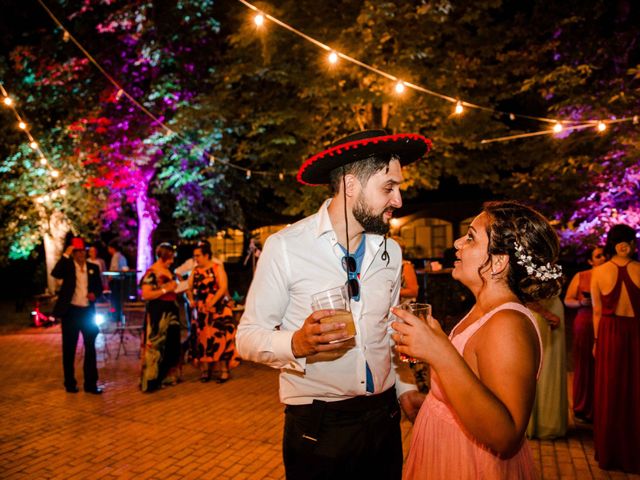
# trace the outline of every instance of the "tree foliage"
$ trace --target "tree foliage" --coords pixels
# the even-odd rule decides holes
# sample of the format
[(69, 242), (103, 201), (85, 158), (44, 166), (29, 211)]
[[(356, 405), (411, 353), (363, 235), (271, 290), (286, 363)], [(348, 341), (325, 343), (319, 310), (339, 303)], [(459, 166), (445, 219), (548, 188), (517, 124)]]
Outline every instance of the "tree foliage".
[[(88, 231), (110, 225), (121, 235), (136, 234), (135, 199), (142, 191), (148, 199), (148, 215), (169, 214), (181, 237), (197, 237), (230, 226), (247, 229), (315, 211), (327, 190), (299, 186), (293, 176), (303, 161), (341, 136), (368, 127), (421, 133), (432, 139), (435, 147), (427, 160), (407, 168), (407, 196), (419, 197), (447, 177), (485, 187), (500, 195), (528, 201), (555, 219), (567, 242), (585, 242), (598, 236), (613, 220), (638, 221), (638, 122), (611, 123), (602, 135), (590, 129), (500, 143), (480, 143), (484, 139), (549, 128), (549, 124), (508, 113), (582, 121), (597, 118), (616, 119), (637, 116), (640, 51), (638, 44), (639, 6), (629, 0), (597, 0), (557, 2), (502, 0), (481, 0), (476, 2), (372, 0), (315, 2), (303, 1), (255, 2), (258, 7), (337, 50), (403, 80), (490, 109), (466, 109), (463, 115), (454, 115), (452, 102), (408, 89), (403, 96), (395, 94), (393, 81), (344, 61), (330, 67), (325, 52), (269, 21), (259, 30), (253, 22), (253, 12), (239, 2), (60, 0), (54, 8), (71, 30), (128, 92), (180, 134), (165, 131), (139, 111), (93, 68), (70, 42), (61, 42), (61, 32), (51, 26), (23, 35), (11, 53), (11, 62), (0, 64), (3, 78), (12, 73), (29, 118), (37, 119), (43, 137), (54, 153), (52, 157), (79, 187), (64, 208)], [(17, 194), (51, 187), (25, 162), (29, 152), (22, 146), (4, 150), (3, 175), (12, 180), (3, 187), (3, 219), (12, 225), (7, 239), (30, 239), (27, 224), (39, 214), (34, 207), (7, 208), (22, 201)], [(4, 132), (5, 145), (16, 145), (16, 135)]]

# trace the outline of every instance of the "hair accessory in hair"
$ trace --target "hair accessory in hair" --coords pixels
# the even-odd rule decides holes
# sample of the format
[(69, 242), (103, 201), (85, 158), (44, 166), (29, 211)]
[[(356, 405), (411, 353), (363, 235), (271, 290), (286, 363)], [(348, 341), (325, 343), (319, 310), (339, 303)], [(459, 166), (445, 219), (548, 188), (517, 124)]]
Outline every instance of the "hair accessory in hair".
[(547, 263), (546, 265), (538, 265), (533, 262), (531, 255), (527, 255), (524, 248), (516, 241), (514, 243), (516, 263), (522, 266), (526, 269), (528, 275), (533, 276), (538, 279), (545, 281), (562, 277), (562, 267), (559, 265), (551, 265), (551, 263)]

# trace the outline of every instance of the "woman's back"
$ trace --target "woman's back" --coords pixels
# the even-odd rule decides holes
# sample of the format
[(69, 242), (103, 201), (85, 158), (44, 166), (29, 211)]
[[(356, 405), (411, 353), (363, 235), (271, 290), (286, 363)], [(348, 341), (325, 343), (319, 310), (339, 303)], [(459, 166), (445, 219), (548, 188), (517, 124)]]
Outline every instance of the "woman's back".
[(622, 264), (620, 260), (611, 260), (593, 270), (592, 283), (596, 285), (602, 296), (603, 308), (603, 313), (609, 311), (617, 316), (626, 317), (634, 317), (640, 315), (640, 262), (628, 259), (626, 264)]

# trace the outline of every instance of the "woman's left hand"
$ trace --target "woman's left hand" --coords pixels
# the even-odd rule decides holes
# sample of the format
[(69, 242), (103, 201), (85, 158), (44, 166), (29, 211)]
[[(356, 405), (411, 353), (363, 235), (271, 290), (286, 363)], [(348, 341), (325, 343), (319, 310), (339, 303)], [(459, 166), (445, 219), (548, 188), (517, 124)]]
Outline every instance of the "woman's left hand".
[(398, 352), (428, 363), (433, 366), (438, 359), (444, 358), (451, 345), (447, 336), (443, 331), (438, 321), (432, 316), (428, 316), (426, 321), (414, 315), (408, 311), (394, 307), (390, 311), (402, 321), (393, 321), (390, 326), (397, 332), (391, 335), (396, 344), (396, 349)]

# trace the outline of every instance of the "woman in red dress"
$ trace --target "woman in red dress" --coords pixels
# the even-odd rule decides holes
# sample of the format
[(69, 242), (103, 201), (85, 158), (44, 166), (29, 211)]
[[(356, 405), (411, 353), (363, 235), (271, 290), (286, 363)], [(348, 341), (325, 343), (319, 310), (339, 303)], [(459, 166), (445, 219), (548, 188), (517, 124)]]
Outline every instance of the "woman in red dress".
[(602, 469), (618, 469), (631, 473), (640, 473), (640, 263), (634, 260), (636, 245), (636, 232), (629, 226), (620, 224), (612, 227), (608, 234), (605, 251), (610, 260), (593, 270), (591, 287), (595, 341), (594, 447), (596, 459)]
[[(564, 301), (565, 307), (577, 309), (573, 324), (573, 344), (572, 348), (573, 360), (573, 410), (575, 418), (588, 422), (593, 422), (593, 406), (595, 361), (592, 352), (594, 340), (593, 325), (593, 312), (591, 306), (591, 297), (590, 290), (592, 269), (589, 269), (576, 274), (571, 281), (567, 290)], [(590, 249), (588, 264), (595, 268), (606, 261), (602, 247), (597, 246)]]

